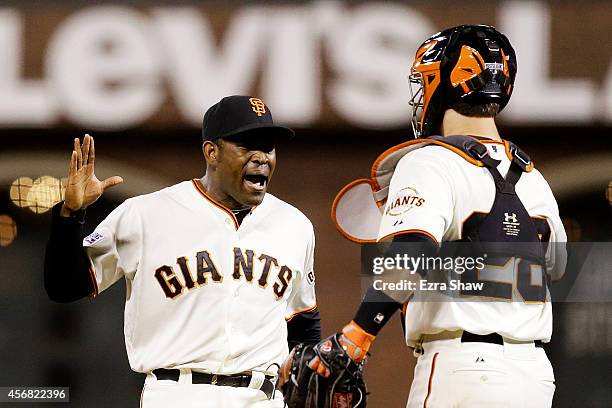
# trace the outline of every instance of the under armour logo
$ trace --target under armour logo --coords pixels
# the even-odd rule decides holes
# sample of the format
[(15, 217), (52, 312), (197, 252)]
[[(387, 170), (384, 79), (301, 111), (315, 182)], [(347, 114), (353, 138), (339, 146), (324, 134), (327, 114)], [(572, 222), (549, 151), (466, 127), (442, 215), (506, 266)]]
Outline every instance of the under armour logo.
[(514, 213), (510, 213), (506, 212), (504, 215), (505, 220), (503, 223), (503, 230), (506, 235), (515, 237), (519, 235), (520, 231), (518, 219), (517, 215)]
[(266, 108), (264, 103), (261, 99), (257, 98), (250, 98), (249, 101), (252, 106), (252, 110), (258, 115), (256, 116), (261, 116), (265, 114), (266, 112)]
[(507, 213), (504, 213), (505, 218), (505, 222), (510, 223), (508, 222), (516, 223), (518, 222), (517, 215), (514, 213), (510, 213), (512, 214), (505, 212)]

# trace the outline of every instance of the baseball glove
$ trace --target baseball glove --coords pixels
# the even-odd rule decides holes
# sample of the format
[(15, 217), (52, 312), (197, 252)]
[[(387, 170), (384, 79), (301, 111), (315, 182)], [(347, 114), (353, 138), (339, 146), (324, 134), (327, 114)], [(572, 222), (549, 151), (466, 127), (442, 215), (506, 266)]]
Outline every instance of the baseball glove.
[[(363, 363), (357, 363), (351, 359), (338, 341), (339, 332), (315, 345), (307, 345), (301, 344), (295, 347), (288, 381), (282, 386), (286, 405), (290, 408), (366, 408), (367, 391), (363, 376)], [(317, 355), (329, 369), (330, 373), (329, 377), (325, 378), (313, 371), (308, 365)]]

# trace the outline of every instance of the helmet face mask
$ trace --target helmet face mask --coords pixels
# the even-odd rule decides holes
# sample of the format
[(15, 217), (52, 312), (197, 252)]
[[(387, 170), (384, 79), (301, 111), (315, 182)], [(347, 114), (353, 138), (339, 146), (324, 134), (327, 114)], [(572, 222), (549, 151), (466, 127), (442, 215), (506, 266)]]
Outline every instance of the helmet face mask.
[(442, 48), (436, 36), (432, 36), (420, 46), (417, 52), (415, 61), (411, 69), (411, 73), (409, 77), (411, 94), (411, 105), (413, 109), (413, 116), (412, 121), (414, 134), (417, 138), (429, 131), (432, 126), (429, 119), (434, 116), (427, 112), (437, 111), (437, 102), (439, 92), (436, 92), (440, 84), (440, 60)]
[(412, 108), (412, 125), (415, 137), (428, 137), (439, 131), (445, 111), (456, 104), (480, 105), (497, 102), (500, 111), (506, 106), (511, 94), (516, 73), (516, 64), (515, 53), (507, 38), (493, 27), (482, 25), (461, 25), (435, 34), (425, 41), (418, 50), (409, 77), (411, 96), (410, 104)]
[(421, 119), (423, 114), (424, 87), (423, 76), (421, 72), (414, 72), (409, 75), (409, 86), (411, 97), (409, 104), (412, 108), (412, 117), (411, 122), (414, 135), (418, 138), (422, 133)]

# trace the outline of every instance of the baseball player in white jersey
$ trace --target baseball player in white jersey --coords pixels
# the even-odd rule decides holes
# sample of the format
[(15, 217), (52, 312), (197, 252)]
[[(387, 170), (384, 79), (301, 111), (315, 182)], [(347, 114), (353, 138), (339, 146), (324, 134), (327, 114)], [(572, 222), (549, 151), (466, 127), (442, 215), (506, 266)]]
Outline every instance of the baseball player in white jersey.
[[(516, 73), (515, 53), (506, 37), (490, 26), (465, 25), (445, 30), (430, 37), (417, 51), (410, 78), (417, 89), (412, 98), (414, 132), (418, 139), (391, 148), (377, 159), (372, 169), (372, 178), (351, 183), (336, 199), (333, 214), (344, 235), (357, 241), (385, 242), (387, 259), (400, 254), (415, 258), (439, 257), (450, 248), (471, 248), (469, 254), (480, 255), (482, 264), (440, 277), (436, 270), (415, 266), (399, 275), (415, 285), (398, 285), (397, 270), (369, 288), (353, 320), (342, 329), (338, 340), (350, 357), (359, 362), (364, 359), (375, 337), (396, 310), (403, 309), (406, 341), (418, 357), (407, 407), (550, 407), (555, 389), (553, 369), (540, 343), (550, 341), (552, 330), (552, 313), (548, 280), (562, 275), (565, 265), (565, 250), (554, 244), (567, 241), (555, 199), (547, 183), (526, 154), (499, 135), (493, 118), (509, 101)], [(309, 366), (324, 376), (335, 375), (317, 356)], [(370, 187), (370, 206), (356, 206), (364, 185)], [(371, 231), (375, 220), (377, 233), (375, 237), (358, 236), (357, 232)]]
[(75, 141), (65, 202), (55, 207), (45, 266), (45, 286), (52, 300), (67, 302), (89, 295), (93, 298), (122, 278), (126, 281), (125, 342), (131, 369), (147, 374), (141, 400), (142, 408), (181, 407), (283, 407), (282, 395), (274, 390), (279, 366), (287, 356), (289, 346), (299, 343), (315, 343), (320, 340), (319, 316), (315, 300), (313, 261), (315, 243), (312, 224), (299, 210), (266, 192), (276, 163), (275, 141), (292, 137), (292, 129), (273, 124), (270, 110), (260, 99), (247, 96), (225, 97), (206, 112), (203, 127), (203, 153), (207, 164), (205, 177), (182, 182), (153, 193), (128, 199), (120, 205), (81, 243), (82, 210), (99, 198), (105, 189), (121, 182), (121, 178), (114, 177), (101, 182), (94, 175), (94, 140), (87, 135), (81, 148), (79, 139)]

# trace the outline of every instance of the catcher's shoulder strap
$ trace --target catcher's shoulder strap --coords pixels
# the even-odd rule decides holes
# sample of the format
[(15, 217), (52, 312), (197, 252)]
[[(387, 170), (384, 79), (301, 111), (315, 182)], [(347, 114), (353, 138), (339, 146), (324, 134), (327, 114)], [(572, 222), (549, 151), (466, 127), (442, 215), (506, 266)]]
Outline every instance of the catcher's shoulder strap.
[[(474, 137), (465, 135), (453, 135), (449, 136), (433, 136), (423, 141), (430, 142), (422, 146), (442, 146), (458, 154), (472, 164), (482, 167), (497, 167), (499, 161), (490, 158), (486, 146)], [(503, 144), (509, 158), (516, 167), (524, 172), (530, 172), (533, 168), (533, 164), (529, 156), (513, 143), (504, 139)]]
[[(424, 139), (418, 139), (409, 141), (392, 147), (381, 154), (376, 160), (372, 166), (371, 171), (371, 176), (375, 198), (376, 202), (381, 202), (386, 197), (387, 189), (396, 166), (402, 158), (408, 154), (420, 149), (433, 146), (437, 146), (445, 148), (458, 155), (475, 166), (484, 167), (488, 166), (481, 159), (488, 154), (486, 146), (474, 137), (465, 135), (452, 135), (450, 136), (434, 136)], [(509, 158), (520, 168), (524, 171), (528, 172), (532, 170), (533, 166), (530, 158), (512, 142), (504, 141), (504, 148)]]

